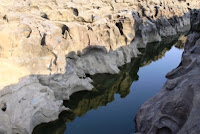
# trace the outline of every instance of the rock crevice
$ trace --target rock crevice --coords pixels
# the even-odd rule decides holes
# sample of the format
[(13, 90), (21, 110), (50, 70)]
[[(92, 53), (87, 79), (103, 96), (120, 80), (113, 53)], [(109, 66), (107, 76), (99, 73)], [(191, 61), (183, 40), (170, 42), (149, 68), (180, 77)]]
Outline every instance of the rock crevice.
[(196, 25), (200, 25), (200, 10), (196, 10), (191, 13), (191, 23), (192, 27), (189, 35), (188, 36), (180, 65), (175, 69), (168, 73), (166, 76), (168, 79), (162, 89), (157, 95), (150, 99), (142, 105), (135, 119), (137, 126), (137, 132), (142, 134), (151, 133), (157, 133), (186, 134), (190, 133), (191, 134), (195, 134), (200, 133), (200, 126), (199, 122), (200, 116), (198, 110), (200, 106), (200, 90), (199, 92), (200, 86), (199, 82), (200, 78), (200, 68), (199, 64), (200, 60), (199, 50), (200, 46), (200, 34), (197, 28), (196, 30)]
[[(158, 42), (164, 40), (171, 42), (165, 38), (178, 36), (182, 33), (190, 31), (190, 16), (188, 8), (192, 9), (199, 7), (198, 1), (193, 1), (189, 0), (189, 6), (186, 2), (175, 0), (153, 0), (149, 1), (143, 0), (138, 1), (122, 0), (80, 0), (28, 0), (24, 1), (18, 0), (1, 0), (0, 9), (0, 79), (0, 102), (1, 106), (0, 115), (0, 133), (31, 133), (34, 127), (43, 122), (48, 122), (56, 119), (61, 111), (66, 109), (62, 106), (63, 100), (68, 100), (73, 93), (84, 90), (93, 90), (92, 80), (88, 76), (98, 73), (106, 73), (117, 74), (120, 70), (118, 67), (130, 62), (132, 58), (140, 55), (138, 48), (146, 48), (147, 43)], [(198, 53), (199, 49), (194, 49), (193, 52)], [(155, 9), (155, 5), (160, 7)], [(196, 18), (192, 20), (196, 23)], [(199, 38), (197, 36), (190, 38)], [(197, 24), (192, 27), (197, 27)]]

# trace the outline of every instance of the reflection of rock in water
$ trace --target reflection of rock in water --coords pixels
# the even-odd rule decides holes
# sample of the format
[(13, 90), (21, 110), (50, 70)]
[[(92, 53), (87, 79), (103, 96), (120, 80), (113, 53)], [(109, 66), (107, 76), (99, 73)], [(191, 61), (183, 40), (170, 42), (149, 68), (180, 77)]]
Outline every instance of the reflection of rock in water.
[(64, 132), (66, 128), (65, 122), (62, 120), (58, 120), (48, 123), (44, 123), (36, 127), (37, 128), (33, 130), (33, 134), (64, 134)]
[[(72, 110), (70, 111), (65, 111), (60, 114), (60, 120), (64, 120), (62, 121), (57, 121), (50, 123), (45, 123), (40, 125), (35, 128), (33, 134), (47, 134), (45, 133), (52, 134), (64, 134), (65, 122), (70, 122), (74, 120), (77, 116), (82, 116), (90, 110), (92, 109), (96, 109), (100, 106), (106, 106), (108, 102), (112, 102), (114, 99), (114, 94), (119, 93), (123, 99), (125, 97), (129, 94), (130, 90), (130, 86), (132, 82), (138, 80), (139, 76), (138, 78), (137, 72), (139, 71), (139, 67), (141, 67), (149, 64), (153, 61), (155, 61), (163, 57), (167, 51), (171, 49), (172, 45), (176, 43), (177, 41), (178, 40), (171, 41), (173, 40), (168, 40), (164, 42), (167, 44), (163, 44), (163, 42), (159, 43), (155, 43), (149, 44), (147, 45), (146, 49), (141, 49), (142, 55), (137, 58), (132, 59), (131, 63), (125, 65), (120, 68), (120, 73), (116, 74), (97, 74), (90, 77), (93, 79), (93, 84), (95, 88), (91, 91), (84, 91), (78, 92), (73, 94), (68, 101), (64, 101), (65, 106), (70, 108)], [(49, 131), (49, 128), (51, 128), (51, 131)], [(52, 128), (50, 127), (55, 126)]]
[(185, 45), (187, 38), (187, 37), (183, 35), (181, 36), (180, 36), (178, 41), (176, 42), (175, 47), (181, 49), (183, 49)]
[(200, 10), (196, 10), (191, 13), (191, 24), (192, 24), (190, 33), (187, 38), (181, 60), (179, 66), (174, 69), (166, 75), (167, 80), (160, 92), (155, 95), (145, 102), (138, 111), (138, 112), (135, 118), (136, 126), (136, 130), (137, 134), (196, 134), (200, 134), (200, 111), (199, 113), (200, 105), (200, 82), (199, 84), (200, 76), (200, 16)]

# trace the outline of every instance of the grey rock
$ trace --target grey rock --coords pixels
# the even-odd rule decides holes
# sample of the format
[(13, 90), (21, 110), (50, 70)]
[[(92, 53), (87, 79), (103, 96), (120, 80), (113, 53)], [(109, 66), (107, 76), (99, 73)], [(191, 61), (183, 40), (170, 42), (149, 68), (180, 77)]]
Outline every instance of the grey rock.
[(48, 87), (52, 90), (53, 90), (55, 98), (58, 100), (69, 100), (70, 96), (75, 92), (81, 91), (84, 90), (92, 90), (93, 86), (90, 83), (93, 81), (89, 78), (88, 77), (83, 79), (78, 77), (77, 74), (73, 73), (69, 75), (56, 74), (52, 76), (38, 76), (39, 81), (43, 86), (47, 86)]
[[(84, 90), (92, 91), (92, 81), (87, 75), (91, 75), (99, 73), (106, 73), (115, 74), (119, 72), (119, 67), (127, 63), (131, 62), (131, 58), (136, 57), (141, 54), (137, 48), (141, 47), (145, 48), (147, 43), (163, 41), (162, 37), (169, 36), (169, 35), (180, 34), (176, 27), (176, 24), (173, 25), (165, 19), (162, 20), (162, 22), (157, 24), (156, 21), (148, 20), (144, 23), (140, 23), (141, 19), (137, 18), (136, 29), (136, 38), (131, 41), (128, 45), (119, 47), (115, 51), (111, 48), (109, 51), (103, 46), (88, 46), (81, 52), (76, 53), (74, 52), (69, 53), (66, 57), (66, 64), (65, 68), (66, 72), (62, 74), (42, 75), (32, 75), (28, 77), (24, 77), (18, 84), (12, 85), (6, 87), (0, 91), (0, 104), (1, 108), (0, 113), (0, 132), (9, 134), (12, 133), (31, 133), (34, 127), (44, 122), (49, 122), (57, 119), (59, 114), (63, 110), (69, 110), (62, 106), (63, 100), (68, 100), (73, 93)], [(53, 53), (54, 58), (51, 62), (59, 63), (59, 56), (57, 56)], [(180, 17), (176, 23), (179, 25), (180, 20), (184, 21), (185, 17)], [(199, 53), (199, 48), (192, 50), (196, 53)], [(164, 33), (165, 27), (170, 28), (166, 33)], [(190, 67), (194, 64), (198, 63), (198, 61), (194, 60)], [(168, 88), (174, 88), (173, 82)], [(188, 28), (180, 32), (187, 32)], [(184, 25), (185, 24), (190, 25), (190, 23), (180, 23)], [(65, 60), (62, 58), (61, 63)], [(171, 78), (176, 76), (170, 75)], [(190, 38), (198, 38), (198, 36)], [(170, 103), (168, 107), (172, 107)], [(136, 13), (134, 16), (138, 17)], [(164, 129), (163, 131), (168, 131)], [(175, 127), (173, 131), (175, 131)]]
[(40, 84), (36, 76), (32, 76), (27, 78), (21, 79), (19, 83), (15, 85), (11, 85), (6, 87), (1, 91), (0, 96), (0, 107), (1, 105), (0, 114), (0, 132), (9, 134), (14, 133), (18, 133), (22, 134), (31, 133), (34, 127), (39, 124), (43, 122), (48, 122), (57, 119), (60, 112), (67, 109), (63, 107), (62, 102), (63, 101), (57, 100), (54, 96), (54, 91), (49, 88)]
[(143, 24), (140, 26), (142, 27), (140, 27), (143, 40), (144, 44), (155, 42), (157, 42), (161, 41), (161, 38), (158, 32), (159, 32), (156, 26), (156, 24), (148, 20)]
[[(200, 107), (200, 83), (199, 85), (200, 75), (200, 33), (193, 29), (195, 26), (200, 24), (200, 21), (195, 20), (197, 23), (192, 23), (192, 28), (191, 34), (189, 35), (186, 43), (185, 48), (180, 65), (175, 69), (168, 73), (166, 76), (168, 79), (162, 89), (158, 94), (147, 101), (142, 105), (135, 118), (136, 122), (136, 132), (143, 134), (184, 134), (198, 134), (200, 131), (200, 115), (199, 111)], [(191, 17), (192, 22), (194, 20), (194, 16)]]
[(123, 65), (123, 64), (131, 62), (131, 58), (136, 57), (141, 54), (138, 49), (139, 48), (145, 48), (148, 43), (156, 42), (160, 42), (165, 39), (169, 37), (176, 36), (179, 34), (188, 32), (190, 28), (190, 14), (188, 14), (188, 13), (181, 17), (175, 17), (173, 18), (177, 20), (176, 21), (172, 21), (172, 19), (167, 20), (166, 18), (163, 18), (155, 20), (146, 20), (146, 22), (142, 23), (142, 20), (135, 11), (132, 14), (136, 22), (135, 25), (136, 36), (134, 40), (128, 45), (119, 47), (117, 50), (113, 51), (114, 50), (110, 49), (109, 53), (104, 46), (89, 46), (84, 49), (81, 53), (76, 54), (72, 52), (67, 55), (67, 66), (66, 70), (71, 73), (74, 72), (79, 76), (77, 77), (85, 77), (87, 73), (88, 74), (93, 75), (99, 73), (107, 73), (114, 74), (119, 72), (119, 68), (118, 67)]

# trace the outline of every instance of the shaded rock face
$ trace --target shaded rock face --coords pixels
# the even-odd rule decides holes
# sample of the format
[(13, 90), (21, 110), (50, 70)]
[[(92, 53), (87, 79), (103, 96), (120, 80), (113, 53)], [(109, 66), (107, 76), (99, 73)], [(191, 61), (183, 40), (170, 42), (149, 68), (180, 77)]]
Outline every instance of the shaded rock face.
[(137, 74), (139, 70), (139, 68), (145, 66), (149, 64), (153, 61), (155, 61), (163, 57), (167, 51), (171, 49), (171, 47), (175, 44), (173, 43), (178, 41), (175, 39), (170, 41), (171, 43), (166, 42), (148, 44), (146, 48), (141, 50), (142, 55), (136, 58), (133, 58), (130, 63), (127, 64), (120, 67), (120, 72), (117, 74), (96, 74), (91, 76), (92, 82), (94, 86), (93, 90), (91, 91), (85, 91), (74, 93), (74, 94), (70, 96), (70, 100), (68, 100), (64, 101), (64, 106), (70, 108), (70, 111), (63, 111), (59, 116), (59, 120), (57, 120), (53, 122), (47, 123), (43, 123), (34, 128), (33, 133), (34, 134), (54, 134), (60, 132), (60, 133), (64, 133), (65, 129), (67, 129), (67, 127), (66, 123), (73, 121), (76, 117), (79, 117), (84, 115), (89, 111), (93, 109), (98, 109), (99, 106), (105, 106), (109, 103), (113, 101), (114, 101), (114, 95), (116, 94), (120, 94), (121, 98), (125, 98), (129, 93), (132, 82), (138, 80), (138, 76)]
[(200, 60), (200, 32), (196, 25), (200, 26), (200, 11), (196, 11), (198, 10), (192, 12), (191, 18), (192, 26), (190, 34), (188, 36), (180, 65), (175, 69), (168, 73), (166, 76), (168, 79), (163, 88), (156, 96), (150, 99), (142, 105), (135, 119), (137, 124), (136, 128), (138, 133), (144, 134), (148, 133), (163, 134), (163, 133), (170, 134), (195, 134), (200, 133), (200, 116), (198, 110), (200, 107), (200, 97), (199, 99), (200, 91), (199, 92), (200, 86), (199, 82), (200, 78), (200, 68), (199, 64)]
[[(131, 57), (137, 57), (140, 53), (137, 48), (146, 48), (147, 43), (156, 42), (160, 41), (168, 37), (173, 37), (183, 32), (189, 31), (190, 27), (190, 14), (188, 13), (188, 7), (192, 9), (199, 6), (198, 1), (191, 1), (189, 6), (186, 2), (174, 0), (172, 1), (160, 1), (154, 0), (150, 2), (142, 1), (133, 2), (128, 0), (120, 1), (95, 0), (94, 2), (87, 0), (80, 1), (76, 0), (57, 1), (53, 0), (28, 0), (24, 1), (18, 0), (2, 0), (0, 6), (0, 74), (0, 86), (1, 92), (0, 105), (2, 110), (0, 116), (0, 132), (11, 133), (31, 133), (34, 127), (42, 122), (48, 122), (56, 119), (63, 109), (61, 100), (68, 100), (72, 94), (78, 91), (87, 90), (89, 91), (93, 89), (92, 80), (87, 76), (99, 73), (109, 73), (114, 74), (120, 71), (119, 67), (131, 61)], [(150, 13), (155, 10), (155, 17)], [(160, 8), (154, 8), (155, 5), (160, 5)], [(176, 8), (175, 2), (181, 8)], [(169, 5), (172, 8), (164, 8)]]
[(29, 77), (31, 78), (22, 79), (19, 81), (21, 82), (16, 85), (12, 85), (5, 88), (1, 91), (0, 96), (0, 130), (1, 133), (4, 134), (18, 133), (23, 134), (30, 133), (35, 126), (36, 125), (45, 121), (49, 122), (49, 121), (57, 119), (58, 114), (62, 111), (66, 109), (62, 104), (62, 100), (58, 100), (54, 97), (54, 93), (50, 88), (42, 86), (39, 82), (37, 78), (38, 77)]
[[(83, 1), (75, 0), (44, 0), (24, 0), (26, 1), (18, 0), (1, 0), (0, 11), (0, 75), (0, 89), (8, 85), (17, 83), (21, 77), (35, 74), (50, 75), (48, 74), (60, 73), (64, 74), (66, 71), (66, 65), (69, 62), (64, 59), (66, 55), (73, 51), (77, 54), (87, 47), (94, 46), (101, 46), (108, 52), (111, 50), (116, 50), (122, 46), (130, 45), (134, 39), (139, 41), (132, 46), (146, 47), (144, 46), (148, 43), (157, 41), (161, 41), (163, 37), (176, 35), (179, 32), (184, 32), (188, 30), (190, 26), (189, 16), (185, 15), (190, 9), (199, 8), (200, 6), (198, 0), (189, 0), (185, 1), (173, 0), (133, 0), (81, 0)], [(113, 70), (108, 67), (101, 67), (105, 69), (99, 70), (87, 71), (87, 73), (93, 74), (96, 72), (109, 72), (114, 73), (119, 71), (114, 64)], [(135, 51), (134, 56), (138, 54), (136, 50)], [(121, 62), (116, 64), (122, 64), (122, 60)]]
[[(93, 80), (87, 77), (78, 77), (77, 74), (73, 72), (64, 74), (44, 75), (33, 75), (28, 77), (24, 77), (18, 84), (12, 85), (6, 87), (0, 92), (2, 95), (0, 99), (1, 108), (1, 112), (0, 117), (1, 117), (0, 128), (1, 131), (7, 133), (31, 133), (34, 127), (42, 123), (52, 121), (56, 119), (62, 110), (68, 111), (68, 109), (63, 107), (63, 100), (69, 100), (69, 97), (75, 92), (86, 90), (92, 90), (93, 87), (92, 82), (98, 81), (99, 77), (95, 80), (96, 76), (92, 76)], [(166, 40), (164, 46), (163, 44), (155, 45), (147, 46), (145, 50), (149, 49), (152, 51), (147, 50), (143, 56), (132, 63), (130, 67), (135, 66), (130, 72), (135, 72), (137, 67), (141, 65), (143, 66), (149, 63), (152, 59), (155, 60), (163, 55), (168, 49), (168, 43), (173, 42), (177, 38), (170, 38), (170, 40)], [(115, 76), (117, 77), (113, 81), (113, 82), (120, 77), (125, 78), (121, 83), (120, 79), (118, 84), (117, 82), (116, 85), (124, 88), (124, 85), (126, 85), (126, 90), (117, 90), (113, 86), (109, 87), (113, 90), (105, 91), (110, 94), (110, 91), (113, 96), (115, 92), (120, 92), (121, 96), (126, 96), (128, 93), (129, 84), (128, 86), (127, 83), (131, 84), (133, 80), (138, 78), (127, 78), (129, 73), (125, 72)], [(100, 95), (97, 92), (97, 98), (105, 97), (108, 95), (102, 95), (103, 91), (108, 88), (103, 86), (99, 89)], [(148, 55), (153, 53), (159, 55), (152, 58)], [(102, 105), (105, 104), (101, 102), (93, 106), (98, 108), (98, 104)], [(110, 97), (107, 102), (112, 101), (112, 97)], [(95, 98), (90, 98), (91, 100), (95, 101)], [(76, 113), (77, 116), (82, 113)], [(85, 112), (86, 112), (90, 109), (86, 109)], [(160, 50), (161, 49), (162, 53), (160, 54)], [(109, 54), (105, 54), (106, 57)], [(66, 107), (70, 107), (67, 104)], [(140, 64), (137, 63), (139, 60)], [(75, 56), (74, 54), (70, 56)], [(167, 49), (164, 48), (167, 47)], [(113, 76), (110, 77), (113, 78)]]
[(125, 64), (125, 63), (129, 63), (133, 57), (137, 57), (140, 53), (137, 48), (146, 48), (147, 43), (159, 42), (163, 40), (165, 40), (170, 37), (175, 38), (172, 36), (177, 36), (182, 33), (188, 32), (190, 28), (190, 15), (191, 14), (187, 13), (181, 17), (176, 17), (176, 16), (169, 19), (163, 18), (155, 20), (148, 19), (143, 23), (142, 24), (142, 20), (137, 12), (133, 12), (131, 17), (135, 18), (135, 26), (139, 29), (135, 30), (136, 32), (136, 37), (131, 41), (129, 45), (120, 47), (115, 50), (111, 49), (108, 52), (104, 46), (89, 46), (82, 50), (77, 53), (73, 52), (70, 52), (66, 57), (66, 73), (69, 73), (74, 72), (80, 77), (86, 77), (87, 74), (92, 75), (96, 74), (97, 73), (109, 73), (114, 74), (119, 72), (119, 66), (121, 66)]

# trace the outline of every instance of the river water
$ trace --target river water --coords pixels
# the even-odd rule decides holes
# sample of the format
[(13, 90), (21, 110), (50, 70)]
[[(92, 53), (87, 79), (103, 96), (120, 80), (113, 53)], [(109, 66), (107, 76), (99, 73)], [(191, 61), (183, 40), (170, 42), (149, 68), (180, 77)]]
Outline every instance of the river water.
[(92, 92), (85, 91), (76, 93), (72, 95), (70, 101), (65, 101), (64, 105), (71, 108), (71, 112), (65, 112), (61, 113), (60, 118), (63, 120), (58, 120), (54, 122), (47, 124), (43, 124), (38, 127), (34, 130), (33, 134), (101, 134), (133, 134), (135, 131), (135, 127), (134, 118), (141, 105), (147, 100), (154, 95), (160, 91), (166, 80), (165, 75), (170, 71), (178, 66), (181, 60), (181, 57), (183, 50), (177, 48), (173, 46), (174, 43), (169, 44), (165, 45), (159, 43), (155, 44), (149, 44), (146, 49), (140, 50), (144, 53), (137, 58), (132, 59), (132, 62), (120, 68), (121, 70), (119, 74), (112, 75), (110, 74), (98, 74), (90, 77), (93, 79), (95, 88)]

